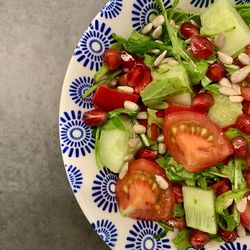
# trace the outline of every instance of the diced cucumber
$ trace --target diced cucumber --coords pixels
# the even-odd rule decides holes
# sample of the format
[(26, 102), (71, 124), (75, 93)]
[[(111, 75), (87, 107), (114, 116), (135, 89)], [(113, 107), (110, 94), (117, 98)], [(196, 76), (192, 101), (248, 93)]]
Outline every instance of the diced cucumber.
[(230, 125), (235, 124), (237, 117), (242, 114), (242, 104), (240, 103), (234, 103), (230, 102), (228, 97), (223, 95), (215, 94), (214, 97), (215, 102), (213, 106), (209, 109), (208, 116), (208, 117), (216, 123), (221, 127), (226, 127)]
[(110, 169), (113, 173), (118, 173), (120, 169), (125, 162), (124, 157), (130, 153), (133, 153), (131, 149), (128, 145), (128, 140), (133, 136), (132, 123), (129, 118), (125, 117), (120, 117), (121, 121), (126, 129), (124, 130), (119, 129), (113, 125), (111, 119), (103, 126), (98, 144), (98, 154), (103, 165)]
[(205, 190), (198, 188), (184, 186), (183, 189), (184, 207), (186, 218), (187, 226), (212, 234), (217, 234), (217, 228), (215, 212), (214, 196), (214, 192), (211, 190)]
[(201, 25), (202, 23), (201, 33), (207, 35), (217, 35), (223, 32), (226, 37), (226, 41), (225, 46), (220, 50), (229, 55), (233, 55), (242, 49), (248, 44), (250, 43), (250, 35), (249, 28), (242, 18), (238, 13), (234, 7), (231, 0), (218, 0), (208, 8), (205, 11), (201, 16)]

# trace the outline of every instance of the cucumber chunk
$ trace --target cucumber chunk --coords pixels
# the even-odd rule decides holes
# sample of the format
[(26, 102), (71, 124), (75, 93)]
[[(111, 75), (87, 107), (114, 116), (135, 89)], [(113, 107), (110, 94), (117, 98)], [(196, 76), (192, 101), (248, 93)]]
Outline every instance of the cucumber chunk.
[(184, 207), (186, 218), (187, 226), (212, 234), (217, 234), (217, 228), (215, 212), (214, 196), (214, 192), (211, 190), (205, 190), (198, 188), (184, 186), (183, 189)]
[(236, 121), (238, 116), (242, 114), (242, 104), (240, 103), (234, 103), (230, 102), (228, 97), (223, 95), (214, 95), (214, 101), (215, 101), (214, 105), (210, 108), (208, 113), (208, 117), (216, 123), (221, 127), (226, 127), (230, 125), (235, 124)]
[(248, 44), (250, 43), (250, 35), (249, 28), (242, 18), (238, 13), (230, 0), (219, 0), (213, 4), (208, 8), (205, 11), (201, 16), (201, 25), (202, 23), (201, 33), (206, 35), (211, 36), (217, 35), (223, 32), (226, 37), (226, 41), (225, 46), (220, 50), (229, 55), (233, 55), (242, 49)]
[(124, 130), (119, 129), (113, 125), (112, 121), (109, 120), (103, 127), (101, 133), (100, 138), (98, 144), (98, 153), (101, 161), (103, 165), (110, 169), (113, 173), (119, 173), (120, 169), (125, 162), (124, 157), (130, 153), (135, 153), (136, 149), (132, 150), (128, 145), (128, 141), (133, 135), (132, 123), (130, 119), (126, 117), (120, 117), (121, 121), (126, 129)]

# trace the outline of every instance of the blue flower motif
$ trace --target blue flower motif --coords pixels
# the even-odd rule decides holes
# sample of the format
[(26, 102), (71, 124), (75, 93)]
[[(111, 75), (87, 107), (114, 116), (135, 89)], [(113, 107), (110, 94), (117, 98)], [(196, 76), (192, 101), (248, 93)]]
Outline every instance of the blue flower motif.
[(101, 17), (105, 17), (107, 19), (111, 19), (116, 17), (117, 16), (118, 16), (122, 9), (123, 4), (122, 3), (123, 0), (110, 0), (104, 7), (101, 11)]
[(238, 4), (250, 3), (250, 0), (235, 0), (235, 3)]
[(81, 156), (85, 156), (87, 152), (88, 153), (92, 153), (91, 152), (94, 148), (94, 144), (95, 142), (91, 134), (91, 129), (83, 122), (82, 117), (82, 112), (80, 111), (76, 112), (72, 110), (70, 113), (64, 112), (59, 121), (60, 129), (60, 133), (62, 152), (63, 154), (67, 153), (69, 157), (75, 156), (77, 158)]
[(109, 48), (111, 44), (115, 43), (114, 42), (112, 35), (112, 31), (110, 27), (109, 27), (104, 23), (99, 22), (96, 18), (93, 22), (89, 27), (80, 40), (73, 54), (73, 56), (77, 57), (77, 62), (82, 62), (84, 67), (85, 67), (89, 66), (90, 70), (94, 70), (98, 71), (101, 65), (103, 60), (102, 56), (106, 48)]
[(82, 97), (86, 90), (87, 90), (94, 84), (94, 80), (89, 77), (85, 77), (85, 76), (83, 77), (79, 77), (79, 78), (74, 80), (70, 85), (69, 90), (70, 95), (73, 101), (81, 107), (88, 109), (90, 109), (92, 106), (91, 101), (93, 94), (92, 92), (84, 101), (82, 98)]
[(127, 238), (127, 243), (125, 246), (126, 249), (141, 250), (159, 250), (170, 249), (171, 247), (169, 244), (169, 239), (165, 238), (159, 239), (155, 239), (154, 236), (163, 232), (163, 229), (156, 223), (152, 221), (137, 221), (137, 223), (133, 225), (133, 229), (129, 231), (130, 235)]
[(237, 243), (235, 242), (231, 243), (224, 243), (222, 246), (221, 244), (219, 249), (222, 250), (250, 250), (246, 244), (242, 244), (238, 242)]
[[(132, 16), (133, 28), (137, 30), (137, 31), (141, 31), (142, 27), (143, 27), (148, 23), (150, 22), (152, 16), (158, 15), (161, 11), (160, 6), (158, 5), (156, 0), (136, 0), (134, 4), (133, 5)], [(169, 0), (164, 0), (164, 6), (167, 8), (171, 6), (171, 1)]]
[(109, 246), (114, 248), (117, 241), (117, 230), (115, 226), (111, 221), (107, 220), (99, 220), (95, 223), (92, 223), (92, 226), (94, 229), (105, 243)]
[(108, 210), (109, 214), (113, 212), (117, 213), (118, 209), (115, 193), (115, 188), (117, 177), (118, 176), (111, 172), (108, 168), (104, 167), (104, 168), (100, 170), (98, 174), (97, 173), (96, 178), (93, 183), (92, 192), (93, 190), (92, 197), (94, 198), (94, 202), (98, 204), (96, 205), (104, 211)]
[(77, 192), (81, 187), (81, 186), (83, 183), (83, 176), (80, 170), (76, 167), (72, 165), (67, 166), (66, 164), (67, 171), (67, 175), (72, 189), (74, 193), (78, 193)]
[(207, 7), (211, 4), (214, 3), (215, 0), (191, 0), (190, 3), (196, 7), (200, 8)]

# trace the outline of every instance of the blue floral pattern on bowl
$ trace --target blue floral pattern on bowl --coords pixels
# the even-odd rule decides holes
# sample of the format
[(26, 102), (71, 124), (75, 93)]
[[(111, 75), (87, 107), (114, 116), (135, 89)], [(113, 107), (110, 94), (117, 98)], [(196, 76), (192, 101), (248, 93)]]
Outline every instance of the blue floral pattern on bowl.
[(246, 247), (248, 246), (246, 244), (242, 244), (238, 242), (234, 242), (232, 243), (225, 243), (222, 245), (220, 245), (219, 249), (222, 250), (250, 250), (250, 247)]
[(78, 191), (81, 187), (83, 183), (83, 176), (81, 170), (76, 167), (72, 165), (67, 166), (66, 164), (66, 170), (71, 187), (74, 193), (77, 193)]
[(110, 0), (103, 8), (100, 13), (101, 17), (105, 17), (106, 19), (110, 19), (114, 18), (119, 15), (122, 9), (123, 4), (123, 0)]
[(73, 54), (77, 59), (78, 62), (82, 62), (84, 67), (89, 67), (91, 71), (92, 70), (98, 71), (103, 62), (103, 58), (102, 56), (106, 48), (109, 48), (114, 42), (112, 35), (112, 28), (108, 27), (106, 23), (95, 20), (89, 27), (88, 29), (84, 34), (80, 41), (76, 47), (75, 51)]
[[(132, 15), (133, 15), (132, 19), (133, 23), (133, 28), (137, 30), (137, 31), (141, 31), (142, 27), (143, 27), (148, 23), (149, 23), (152, 17), (158, 15), (161, 11), (160, 7), (155, 0), (136, 0), (134, 4), (133, 5)], [(169, 0), (165, 0), (164, 2), (164, 6), (167, 8), (171, 6), (171, 1)]]
[(59, 121), (61, 143), (62, 153), (68, 155), (68, 157), (75, 157), (77, 158), (81, 156), (85, 156), (87, 152), (89, 155), (94, 148), (94, 144), (95, 142), (91, 134), (91, 129), (83, 122), (82, 117), (82, 112), (80, 111), (76, 112), (73, 110), (70, 112), (64, 112)]
[(90, 109), (92, 106), (91, 99), (93, 95), (93, 93), (91, 93), (84, 101), (82, 98), (83, 94), (91, 87), (93, 86), (94, 82), (94, 80), (93, 79), (89, 77), (84, 76), (82, 77), (77, 78), (70, 84), (69, 91), (70, 95), (73, 101), (81, 107), (85, 108), (86, 109)]
[(235, 3), (238, 4), (250, 3), (250, 0), (235, 0)]
[(213, 4), (215, 0), (191, 0), (190, 3), (196, 7), (201, 8), (208, 7), (212, 2)]
[(156, 239), (155, 240), (154, 236), (163, 232), (163, 229), (156, 222), (148, 221), (137, 221), (137, 223), (133, 225), (133, 230), (132, 228), (129, 232), (130, 234), (127, 238), (127, 243), (125, 246), (126, 249), (139, 250), (161, 250), (170, 249), (171, 247), (169, 243), (170, 241), (168, 238)]
[(115, 192), (115, 186), (117, 178), (117, 177), (118, 176), (111, 172), (108, 168), (105, 167), (100, 170), (96, 176), (96, 178), (93, 183), (92, 192), (92, 196), (94, 199), (94, 201), (97, 205), (100, 208), (104, 211), (107, 211), (106, 210), (110, 213), (114, 212), (117, 213), (118, 211), (118, 206), (116, 201)]
[(107, 220), (99, 220), (96, 222), (91, 224), (94, 229), (106, 244), (111, 247), (115, 247), (117, 240), (117, 230), (115, 226), (111, 221)]

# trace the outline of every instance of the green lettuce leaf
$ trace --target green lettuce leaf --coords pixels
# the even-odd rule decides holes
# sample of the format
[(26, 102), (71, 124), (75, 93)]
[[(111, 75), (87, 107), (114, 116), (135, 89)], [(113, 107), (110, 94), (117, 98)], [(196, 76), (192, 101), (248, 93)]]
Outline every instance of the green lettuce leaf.
[(241, 16), (248, 26), (249, 24), (250, 26), (250, 3), (246, 3), (244, 4), (236, 5), (235, 7), (237, 11)]
[(163, 109), (167, 107), (166, 98), (169, 96), (179, 94), (186, 92), (192, 92), (192, 91), (189, 85), (189, 81), (188, 76), (185, 69), (182, 64), (180, 64), (173, 66), (168, 65), (164, 64), (157, 69), (152, 72), (153, 81), (148, 85), (146, 87), (141, 93), (141, 97), (144, 104), (150, 108), (155, 109)]
[(229, 128), (225, 133), (227, 137), (231, 140), (235, 137), (238, 136), (242, 136), (248, 141), (250, 141), (250, 136), (246, 134), (235, 128)]
[(180, 231), (179, 231), (177, 235), (174, 237), (172, 241), (175, 246), (178, 250), (185, 250), (189, 248), (190, 247), (192, 247), (190, 242), (189, 241), (189, 233), (187, 229), (185, 229)]
[(183, 205), (183, 203), (176, 203), (174, 207), (173, 213), (173, 217), (183, 217), (185, 215), (185, 211)]

